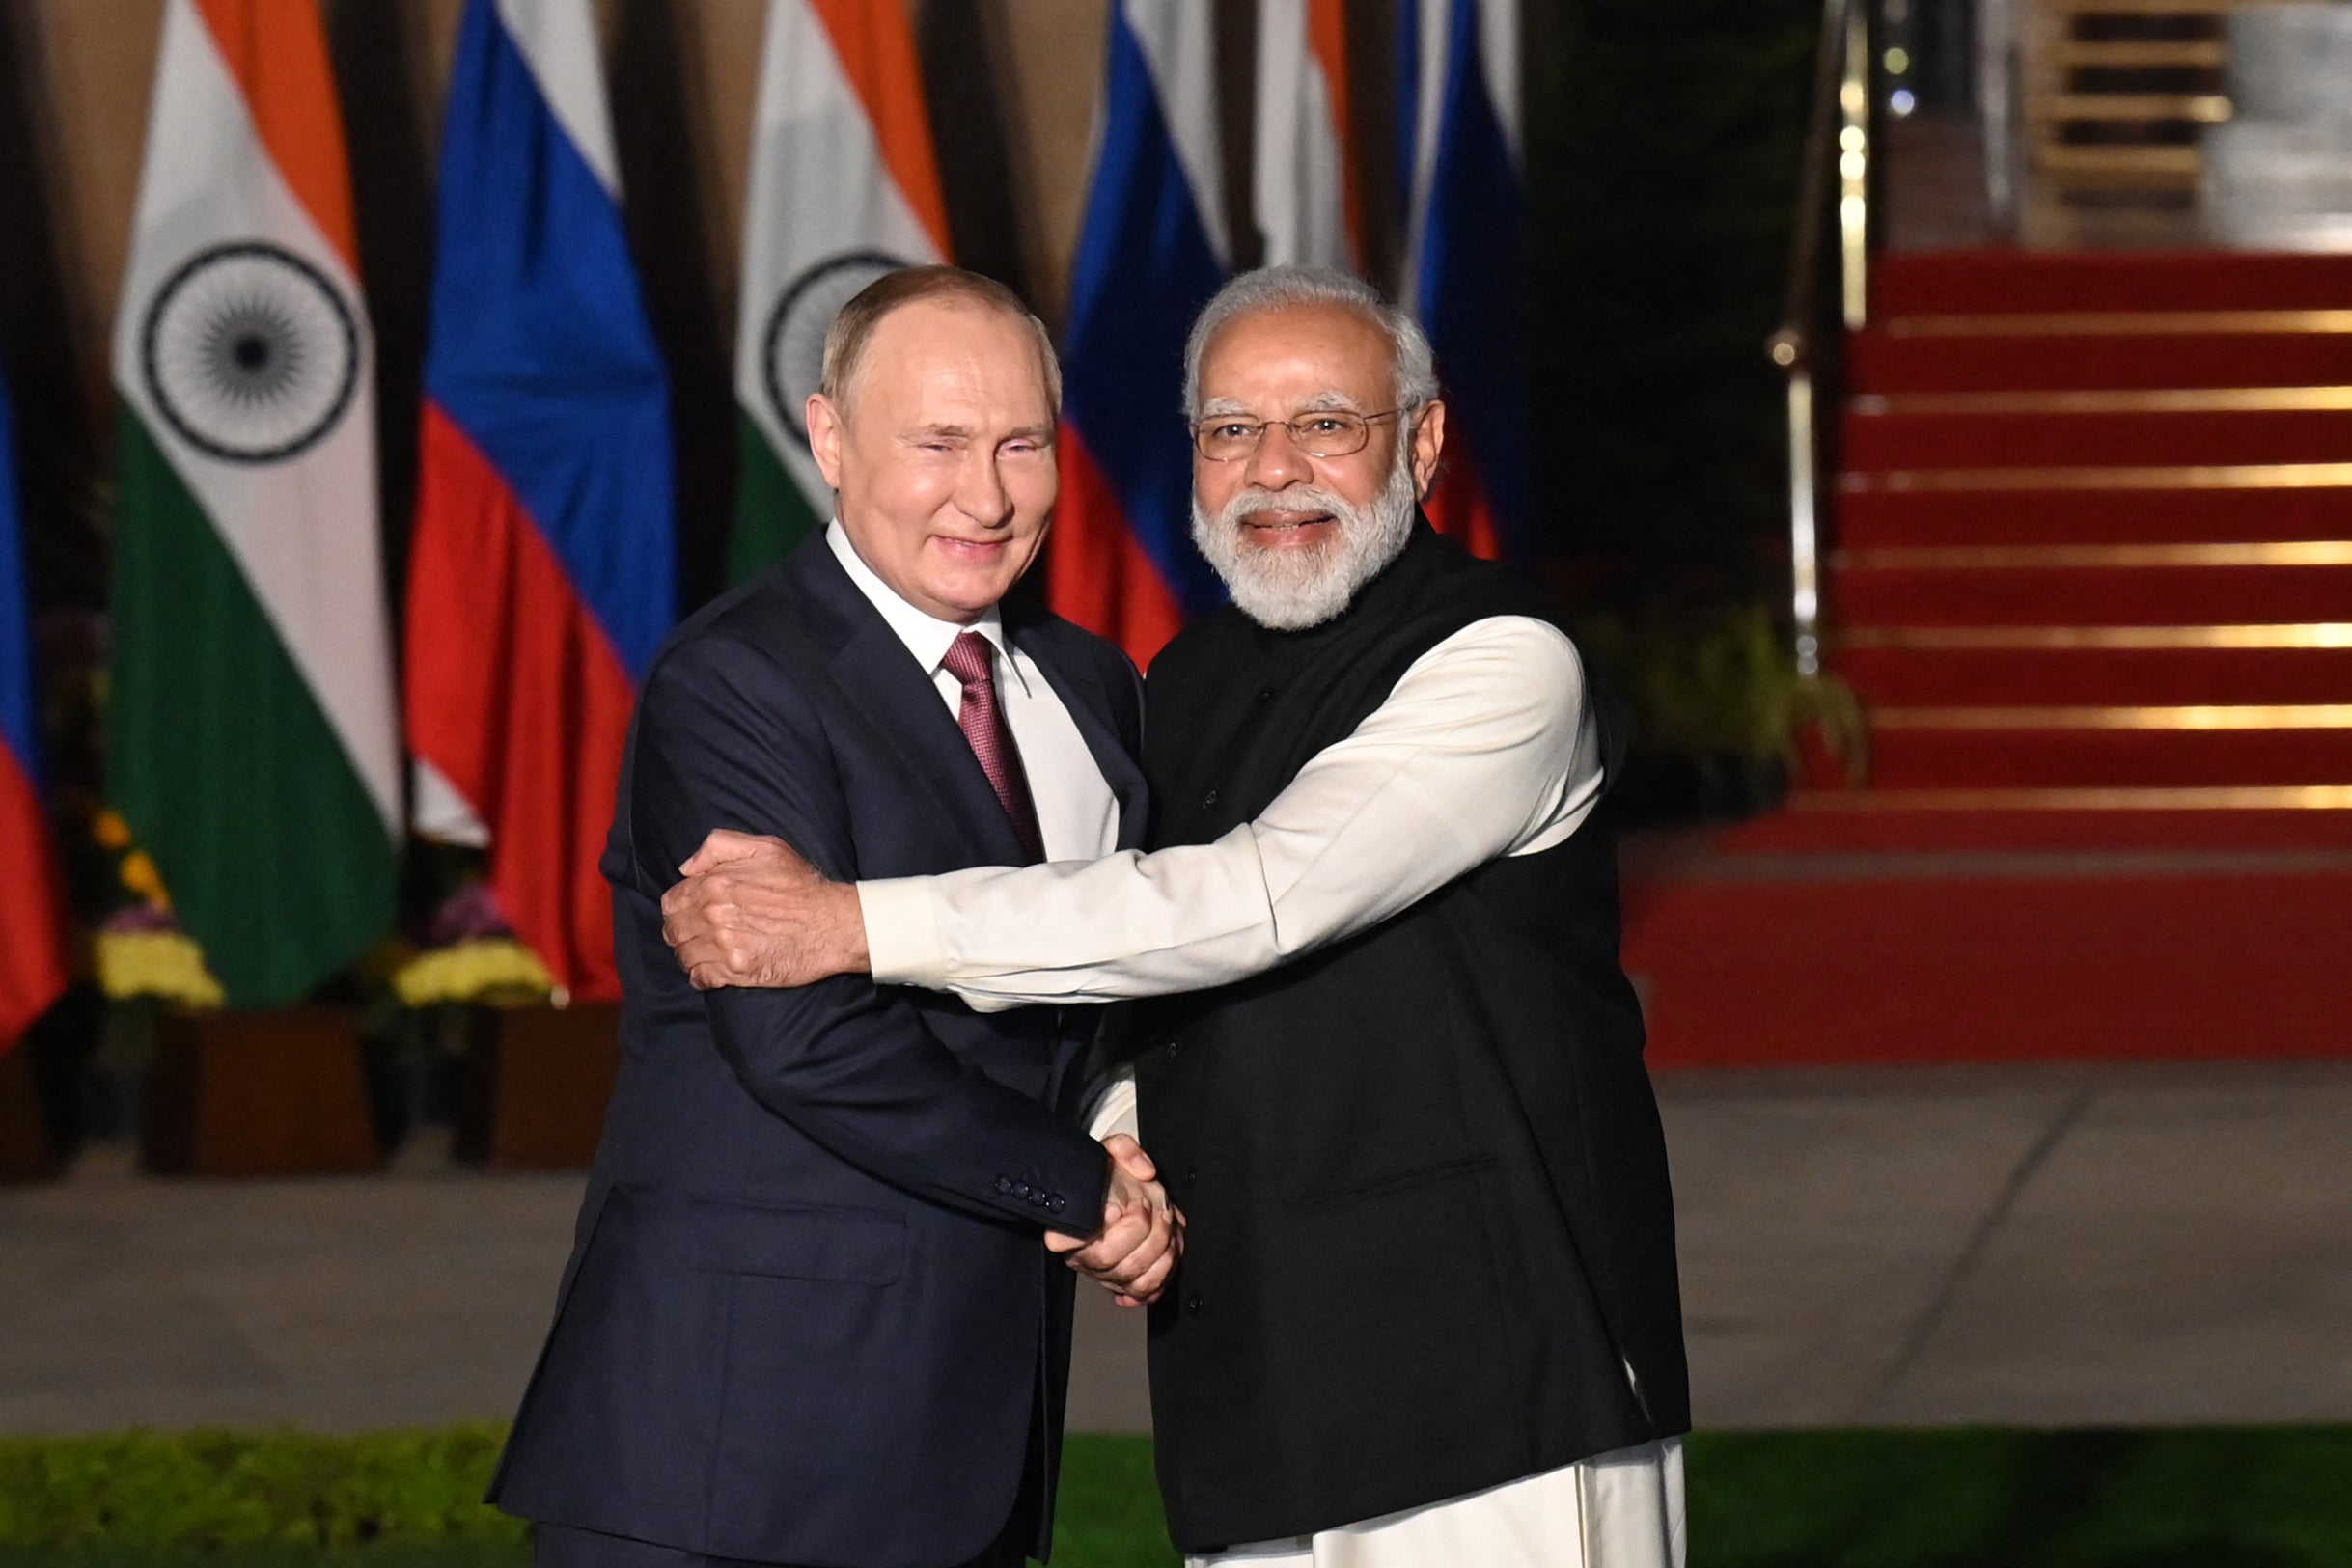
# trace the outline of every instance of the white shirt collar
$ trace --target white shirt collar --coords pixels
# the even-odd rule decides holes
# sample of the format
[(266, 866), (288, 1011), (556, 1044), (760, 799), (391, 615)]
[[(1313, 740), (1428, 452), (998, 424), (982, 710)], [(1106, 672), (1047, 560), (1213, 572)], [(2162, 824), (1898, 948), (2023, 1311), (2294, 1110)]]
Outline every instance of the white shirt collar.
[(1024, 696), (1031, 695), (1026, 677), (1006, 642), (999, 606), (991, 605), (970, 625), (936, 619), (903, 599), (858, 554), (838, 517), (828, 524), (826, 539), (850, 579), (913, 655), (927, 676), (936, 676), (957, 634), (971, 629), (988, 640), (997, 652), (996, 666), (1001, 679), (1009, 677)]

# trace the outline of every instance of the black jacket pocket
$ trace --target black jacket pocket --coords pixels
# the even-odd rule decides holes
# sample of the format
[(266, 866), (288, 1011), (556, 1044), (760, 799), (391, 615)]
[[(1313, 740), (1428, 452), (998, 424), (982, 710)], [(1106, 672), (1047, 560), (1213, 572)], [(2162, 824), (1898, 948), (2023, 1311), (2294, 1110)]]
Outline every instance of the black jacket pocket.
[(706, 1272), (884, 1285), (897, 1281), (903, 1270), (906, 1243), (904, 1220), (891, 1214), (857, 1209), (761, 1204), (732, 1199), (695, 1198), (689, 1200), (693, 1267)]

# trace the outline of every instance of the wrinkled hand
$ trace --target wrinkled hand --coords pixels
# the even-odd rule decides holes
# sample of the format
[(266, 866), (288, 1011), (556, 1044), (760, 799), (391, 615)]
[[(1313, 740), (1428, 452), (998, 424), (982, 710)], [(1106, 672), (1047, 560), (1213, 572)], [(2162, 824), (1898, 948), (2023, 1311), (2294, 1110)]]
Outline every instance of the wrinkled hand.
[(771, 988), (802, 986), (838, 974), (865, 972), (868, 962), (863, 918), (854, 885), (828, 881), (783, 839), (722, 829), (712, 832), (680, 869), (683, 878), (662, 896), (663, 936), (697, 989), (730, 986)]
[(1155, 1178), (1156, 1168), (1133, 1138), (1121, 1133), (1103, 1140), (1113, 1164), (1112, 1184), (1106, 1202), (1104, 1229), (1087, 1241), (1058, 1232), (1046, 1233), (1048, 1250), (1066, 1254), (1070, 1266), (1110, 1289), (1119, 1307), (1144, 1307), (1161, 1294), (1181, 1256), (1184, 1221)]

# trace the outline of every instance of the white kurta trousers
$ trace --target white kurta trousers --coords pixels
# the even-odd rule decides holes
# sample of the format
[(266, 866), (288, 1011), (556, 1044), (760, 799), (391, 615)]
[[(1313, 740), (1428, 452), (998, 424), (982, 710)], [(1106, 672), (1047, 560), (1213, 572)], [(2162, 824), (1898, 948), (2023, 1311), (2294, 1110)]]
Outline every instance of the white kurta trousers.
[(1188, 1568), (1682, 1568), (1686, 1557), (1682, 1440), (1671, 1439), (1616, 1451), (1471, 1495), (1302, 1537), (1256, 1544), (1187, 1560)]

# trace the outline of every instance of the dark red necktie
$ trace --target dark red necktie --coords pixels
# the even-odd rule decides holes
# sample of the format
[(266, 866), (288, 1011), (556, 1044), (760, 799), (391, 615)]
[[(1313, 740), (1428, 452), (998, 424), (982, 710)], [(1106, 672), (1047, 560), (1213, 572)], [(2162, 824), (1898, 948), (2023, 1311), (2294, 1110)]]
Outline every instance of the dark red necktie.
[(942, 663), (962, 688), (957, 721), (1032, 861), (1044, 859), (1039, 828), (1017, 748), (1002, 711), (993, 675), (994, 647), (984, 636), (967, 630), (956, 637)]

